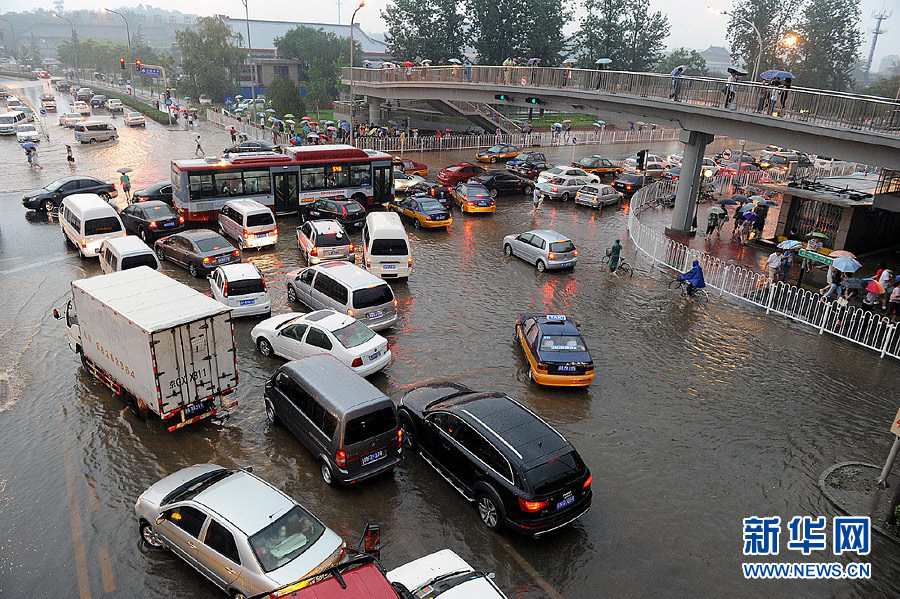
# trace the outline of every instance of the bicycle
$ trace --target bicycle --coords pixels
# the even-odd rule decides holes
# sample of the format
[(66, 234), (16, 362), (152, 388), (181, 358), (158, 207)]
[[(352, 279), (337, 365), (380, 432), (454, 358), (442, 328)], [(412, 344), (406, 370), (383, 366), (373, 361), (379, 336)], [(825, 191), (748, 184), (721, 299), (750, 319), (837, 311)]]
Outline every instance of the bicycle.
[[(624, 258), (620, 257), (618, 266), (615, 271), (612, 272), (615, 274), (621, 274), (625, 276), (632, 277), (634, 270), (633, 268)], [(610, 260), (610, 256), (608, 252), (601, 260), (602, 264), (606, 265), (608, 270)]]
[(688, 291), (688, 282), (679, 278), (676, 278), (669, 283), (668, 288), (672, 290), (679, 288), (682, 297), (698, 303), (705, 304), (709, 303), (709, 294), (703, 289), (695, 288), (689, 296)]

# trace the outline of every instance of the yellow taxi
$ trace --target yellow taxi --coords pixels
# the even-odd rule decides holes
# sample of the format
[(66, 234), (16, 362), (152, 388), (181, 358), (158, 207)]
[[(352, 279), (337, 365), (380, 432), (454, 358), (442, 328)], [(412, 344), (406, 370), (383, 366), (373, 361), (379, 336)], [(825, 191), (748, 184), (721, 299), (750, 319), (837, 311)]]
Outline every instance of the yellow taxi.
[(624, 172), (624, 168), (599, 155), (592, 155), (594, 156), (583, 157), (579, 161), (571, 163), (571, 166), (580, 168), (587, 172), (599, 175), (606, 175), (617, 176)]
[(452, 222), (452, 217), (449, 208), (436, 199), (424, 194), (399, 199), (395, 197), (388, 203), (388, 209), (396, 212), (404, 219), (411, 220), (416, 229), (448, 227)]
[(452, 191), (454, 202), (462, 212), (476, 213), (485, 212), (491, 213), (495, 212), (496, 205), (487, 188), (483, 185), (472, 182), (466, 182), (464, 183), (459, 183)]
[(509, 160), (516, 157), (524, 151), (522, 149), (511, 145), (498, 144), (476, 154), (476, 159), (481, 162), (487, 162), (494, 163), (501, 161)]
[(540, 385), (567, 387), (585, 387), (591, 384), (594, 377), (594, 365), (589, 351), (575, 321), (564, 315), (551, 314), (525, 313), (516, 317), (515, 334), (523, 351), (529, 366), (529, 378)]

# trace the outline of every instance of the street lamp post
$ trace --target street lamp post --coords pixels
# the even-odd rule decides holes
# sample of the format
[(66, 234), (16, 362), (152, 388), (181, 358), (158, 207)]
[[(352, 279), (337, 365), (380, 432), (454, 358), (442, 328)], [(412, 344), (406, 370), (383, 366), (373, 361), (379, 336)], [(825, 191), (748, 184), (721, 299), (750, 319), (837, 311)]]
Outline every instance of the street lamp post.
[(248, 0), (241, 0), (245, 7), (245, 19), (247, 30), (247, 39), (248, 61), (251, 71), (251, 97), (252, 101), (251, 108), (251, 116), (255, 124), (256, 121), (256, 111), (257, 111), (255, 90), (256, 84), (256, 72), (253, 64), (251, 52), (249, 13)]
[(73, 45), (74, 69), (75, 79), (78, 80), (78, 71), (77, 48), (77, 40), (74, 25), (70, 19), (59, 14), (53, 13), (52, 16), (57, 18), (61, 18), (69, 23), (71, 28)]
[(107, 8), (104, 8), (100, 10), (121, 16), (125, 22), (128, 53), (129, 70), (131, 71), (132, 93), (134, 96), (136, 85), (136, 80), (134, 72), (133, 57), (131, 56), (130, 35), (128, 21), (124, 14)]
[(13, 49), (13, 54), (18, 64), (18, 55), (15, 37), (14, 29), (12, 23), (8, 20), (4, 18), (0, 17), (0, 21), (1, 20), (8, 24), (11, 33)]
[(732, 13), (711, 7), (708, 9), (718, 15), (729, 15), (742, 22), (752, 27), (758, 39), (758, 46), (759, 48), (753, 72), (751, 76), (751, 81), (755, 81), (759, 70), (761, 55), (763, 48), (762, 37), (759, 30), (753, 22), (738, 16)]
[(355, 106), (353, 90), (354, 69), (354, 34), (355, 18), (358, 11), (365, 6), (366, 0), (362, 0), (357, 8), (352, 14), (350, 25), (350, 70), (349, 89), (350, 111), (350, 146), (354, 145), (355, 139), (354, 112)]

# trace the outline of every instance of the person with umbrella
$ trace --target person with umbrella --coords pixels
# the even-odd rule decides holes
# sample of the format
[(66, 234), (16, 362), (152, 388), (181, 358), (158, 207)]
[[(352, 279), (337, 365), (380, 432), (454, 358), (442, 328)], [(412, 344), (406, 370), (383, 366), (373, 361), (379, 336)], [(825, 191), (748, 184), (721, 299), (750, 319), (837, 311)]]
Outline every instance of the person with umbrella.
[(730, 103), (735, 99), (735, 85), (738, 81), (738, 71), (733, 68), (729, 68), (728, 71), (729, 75), (725, 89), (725, 100), (724, 107), (728, 109)]
[(126, 201), (131, 202), (131, 187), (130, 178), (128, 175), (129, 172), (133, 172), (131, 168), (124, 167), (117, 170), (120, 174), (120, 182), (122, 186)]
[(757, 217), (756, 221), (753, 224), (754, 239), (761, 239), (762, 237), (766, 219), (769, 209), (767, 205), (763, 203), (757, 203), (753, 210)]
[(680, 66), (671, 72), (673, 92), (668, 96), (676, 102), (679, 102), (679, 94), (681, 89), (682, 79), (683, 74), (685, 70), (685, 66)]
[(720, 207), (714, 207), (709, 209), (707, 216), (707, 227), (706, 234), (708, 238), (720, 225), (719, 220), (721, 215), (725, 213), (724, 209)]

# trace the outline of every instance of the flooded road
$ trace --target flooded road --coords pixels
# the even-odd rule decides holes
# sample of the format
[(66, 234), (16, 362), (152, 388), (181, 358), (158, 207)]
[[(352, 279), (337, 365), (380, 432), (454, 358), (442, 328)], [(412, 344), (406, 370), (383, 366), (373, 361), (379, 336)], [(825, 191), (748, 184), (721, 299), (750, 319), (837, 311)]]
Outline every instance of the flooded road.
[[(0, 596), (17, 598), (50, 588), (63, 597), (219, 598), (225, 595), (170, 553), (150, 551), (140, 542), (132, 505), (141, 491), (164, 475), (199, 461), (246, 467), (299, 500), (348, 541), (355, 542), (367, 521), (383, 527), (383, 561), (389, 568), (448, 546), (480, 570), (497, 572), (496, 582), (511, 597), (536, 598), (625, 597), (896, 597), (900, 592), (900, 550), (874, 533), (872, 555), (872, 581), (746, 581), (740, 570), (742, 551), (742, 518), (754, 516), (838, 515), (816, 486), (821, 471), (838, 461), (883, 461), (892, 440), (887, 431), (898, 405), (888, 390), (900, 372), (897, 362), (716, 296), (705, 308), (686, 303), (665, 288), (670, 275), (653, 268), (625, 242), (625, 257), (637, 267), (633, 280), (609, 276), (598, 263), (616, 237), (625, 238), (626, 206), (597, 211), (568, 204), (547, 203), (535, 219), (525, 197), (500, 197), (494, 216), (455, 216), (450, 232), (410, 230), (415, 269), (408, 283), (391, 283), (400, 302), (401, 322), (387, 333), (394, 362), (371, 381), (388, 394), (426, 380), (453, 380), (480, 390), (505, 392), (527, 404), (571, 440), (593, 472), (594, 503), (578, 522), (538, 540), (488, 532), (478, 521), (476, 511), (417, 456), (406, 454), (396, 473), (347, 491), (324, 486), (313, 459), (286, 429), (267, 424), (261, 399), (264, 382), (282, 362), (260, 356), (248, 336), (257, 319), (236, 321), (240, 402), (223, 425), (206, 421), (169, 434), (158, 420), (137, 421), (123, 403), (85, 373), (65, 342), (65, 326), (51, 317), (52, 308), (62, 304), (73, 279), (100, 274), (99, 266), (66, 248), (56, 220), (21, 208), (21, 193), (70, 173), (61, 141), (72, 141), (72, 132), (58, 127), (50, 116), (51, 143), (39, 145), (43, 171), (30, 171), (14, 138), (0, 138), (4, 182), (0, 201), (0, 429)], [(537, 387), (526, 378), (526, 363), (512, 340), (514, 316), (523, 311), (565, 313), (579, 321), (597, 366), (595, 382), (585, 391), (557, 391)], [(119, 142), (75, 148), (77, 173), (115, 180), (117, 167), (131, 166), (134, 189), (167, 178), (170, 158), (193, 155), (191, 134), (148, 123), (147, 130), (127, 130), (118, 117)], [(523, 261), (502, 256), (502, 236), (534, 228), (550, 228), (570, 236), (582, 254), (575, 271), (539, 274)], [(282, 236), (276, 250), (244, 254), (266, 274), (276, 314), (301, 307), (286, 304), (283, 273), (303, 264), (292, 238), (297, 219), (280, 221)], [(805, 557), (784, 547), (776, 561), (849, 562), (826, 551)], [(200, 128), (207, 153), (220, 152), (230, 138), (206, 123)], [(601, 148), (579, 147), (577, 155), (629, 156), (637, 148), (617, 145)], [(436, 170), (473, 153), (413, 155)], [(167, 262), (166, 273), (204, 292), (205, 283)], [(680, 149), (679, 142), (651, 145), (651, 151), (664, 155)], [(40, 91), (37, 82), (15, 82), (35, 101)], [(555, 149), (548, 156), (568, 163), (572, 149)]]

